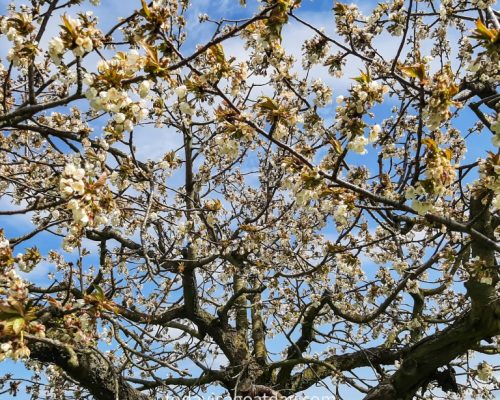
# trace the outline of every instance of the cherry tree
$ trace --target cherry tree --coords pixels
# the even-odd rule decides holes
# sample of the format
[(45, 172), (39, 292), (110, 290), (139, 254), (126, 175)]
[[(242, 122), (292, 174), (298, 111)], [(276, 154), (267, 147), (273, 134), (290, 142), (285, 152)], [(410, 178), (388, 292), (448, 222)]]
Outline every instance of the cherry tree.
[(385, 399), (494, 398), (500, 387), (497, 379), (500, 325), (499, 269), (500, 199), (500, 34), (499, 15), (492, 0), (398, 0), (363, 5), (287, 0), (224, 2), (165, 0), (124, 2), (136, 9), (111, 22), (99, 0), (33, 0), (11, 3), (1, 15), (0, 106), (0, 273), (0, 362), (19, 360), (29, 378), (9, 373), (0, 378), (0, 393), (12, 396), (27, 390), (31, 398), (119, 400), (155, 399), (216, 393), (234, 398), (279, 399), (304, 393), (330, 393), (331, 398)]

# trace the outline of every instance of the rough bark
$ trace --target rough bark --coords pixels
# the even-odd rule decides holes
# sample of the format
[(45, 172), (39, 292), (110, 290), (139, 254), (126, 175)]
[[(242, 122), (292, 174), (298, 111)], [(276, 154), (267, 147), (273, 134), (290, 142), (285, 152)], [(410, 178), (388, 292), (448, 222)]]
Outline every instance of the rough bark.
[[(492, 275), (493, 284), (482, 283), (473, 270), (470, 278), (465, 284), (471, 303), (469, 311), (458, 321), (450, 327), (424, 339), (411, 348), (398, 371), (392, 376), (389, 382), (384, 382), (375, 387), (363, 400), (410, 400), (420, 388), (430, 380), (437, 369), (449, 363), (454, 359), (462, 355), (481, 341), (500, 334), (500, 303), (495, 292), (495, 284), (498, 280), (498, 267), (496, 269), (495, 248), (482, 241), (472, 239), (471, 246), (471, 257), (478, 257)], [(479, 192), (471, 199), (470, 214), (470, 223), (472, 227), (489, 237), (493, 237), (492, 217), (486, 205), (488, 192)]]
[(66, 372), (69, 376), (75, 380), (93, 396), (95, 400), (145, 400), (149, 398), (132, 387), (121, 375), (117, 374), (112, 365), (103, 359), (94, 352), (90, 351), (85, 353), (77, 352), (73, 354), (65, 348), (48, 343), (32, 341), (29, 345), (31, 353), (31, 358), (41, 362), (55, 364)]

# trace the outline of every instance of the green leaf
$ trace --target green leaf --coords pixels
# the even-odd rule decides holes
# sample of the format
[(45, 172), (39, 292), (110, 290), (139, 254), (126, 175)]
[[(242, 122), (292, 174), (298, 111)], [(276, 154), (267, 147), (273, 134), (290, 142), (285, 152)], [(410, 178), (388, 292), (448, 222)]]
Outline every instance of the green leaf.
[(412, 78), (415, 78), (420, 80), (418, 81), (425, 82), (426, 80), (426, 73), (424, 64), (420, 63), (412, 66), (403, 66), (399, 68), (402, 72), (402, 73)]
[(425, 145), (432, 150), (436, 151), (438, 148), (437, 144), (433, 139), (429, 138), (424, 138), (421, 143)]
[(17, 316), (20, 315), (16, 312), (0, 312), (0, 321), (4, 321), (9, 319), (13, 317), (13, 316)]
[(448, 161), (451, 161), (453, 154), (452, 150), (448, 148), (444, 150), (444, 155)]
[(215, 58), (215, 59), (219, 64), (223, 65), (226, 63), (224, 51), (223, 46), (220, 44), (216, 44), (212, 46), (211, 46), (208, 51), (211, 56)]
[(369, 73), (365, 73), (364, 71), (361, 71), (361, 75), (359, 77), (351, 78), (354, 80), (360, 83), (368, 83), (371, 81), (371, 77), (370, 77)]
[(154, 47), (150, 46), (149, 44), (145, 42), (141, 42), (141, 45), (145, 51), (149, 59), (156, 65), (160, 64), (159, 63), (159, 61), (157, 51)]
[(497, 35), (495, 30), (492, 30), (486, 27), (480, 19), (479, 18), (476, 22), (476, 29), (474, 32), (473, 38), (474, 37), (479, 39), (483, 39), (493, 41), (495, 40)]
[(257, 105), (259, 108), (271, 111), (274, 111), (278, 109), (278, 105), (277, 104), (274, 100), (269, 97), (265, 96), (262, 96), (259, 101)]
[(95, 297), (100, 301), (102, 301), (106, 299), (105, 293), (104, 292), (102, 288), (98, 285), (94, 285), (95, 288), (97, 293)]
[(24, 318), (20, 317), (16, 317), (11, 320), (12, 328), (15, 334), (19, 334), (23, 329), (25, 326), (25, 322)]
[(147, 4), (145, 0), (141, 0), (142, 8), (146, 17), (147, 18), (149, 19), (151, 15), (151, 13)]
[(337, 154), (342, 154), (343, 151), (341, 143), (337, 140), (336, 139), (332, 139), (331, 138), (330, 143), (332, 146), (332, 147)]
[(74, 27), (71, 23), (65, 13), (61, 17), (63, 24), (62, 28), (65, 30), (74, 38), (76, 37), (76, 30), (75, 32)]
[(5, 319), (7, 319), (13, 316), (23, 316), (24, 314), (24, 309), (22, 305), (18, 302), (17, 301), (13, 301), (8, 305), (0, 305), (0, 320)]

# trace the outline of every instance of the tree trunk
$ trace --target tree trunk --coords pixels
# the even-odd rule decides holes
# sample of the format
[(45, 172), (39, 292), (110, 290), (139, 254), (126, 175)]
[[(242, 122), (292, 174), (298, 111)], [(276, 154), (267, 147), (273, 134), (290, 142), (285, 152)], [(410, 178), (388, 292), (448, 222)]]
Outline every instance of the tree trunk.
[(29, 346), (31, 353), (31, 358), (39, 361), (43, 363), (51, 363), (56, 365), (63, 369), (69, 376), (77, 381), (83, 387), (89, 391), (96, 400), (146, 400), (147, 397), (135, 389), (126, 382), (122, 376), (117, 374), (111, 366), (94, 352), (73, 354), (62, 347), (43, 342), (31, 342)]

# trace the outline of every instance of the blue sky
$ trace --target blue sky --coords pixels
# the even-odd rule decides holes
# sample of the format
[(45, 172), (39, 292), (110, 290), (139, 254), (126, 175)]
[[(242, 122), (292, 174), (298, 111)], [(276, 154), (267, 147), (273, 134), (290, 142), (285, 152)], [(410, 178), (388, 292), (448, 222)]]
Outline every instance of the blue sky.
[[(236, 6), (236, 0), (221, 0), (217, 1), (201, 0), (193, 0), (191, 9), (188, 14), (189, 38), (183, 51), (186, 55), (200, 43), (205, 43), (214, 26), (207, 24), (198, 24), (197, 15), (208, 10), (211, 17), (215, 19), (221, 16), (236, 18), (249, 15), (251, 10), (256, 8), (256, 1), (250, 0), (246, 10)], [(173, 136), (173, 132), (167, 129), (152, 130), (139, 128), (136, 135), (139, 154), (154, 159), (160, 156), (169, 148), (175, 148), (180, 144), (179, 139)], [(79, 9), (84, 10), (92, 9), (99, 16), (103, 30), (116, 23), (118, 16), (124, 16), (141, 5), (139, 0), (102, 0), (102, 5), (94, 8), (85, 1)], [(332, 0), (303, 0), (299, 14), (314, 25), (324, 27), (328, 34), (334, 34), (334, 23), (331, 11)], [(358, 69), (363, 66), (358, 62), (353, 62), (345, 77), (338, 79), (331, 78), (324, 69), (319, 67), (314, 69), (311, 78), (319, 77), (333, 87), (335, 96), (344, 94), (352, 81), (350, 78), (359, 74)], [(295, 26), (284, 29), (284, 47), (300, 58), (302, 39), (313, 36), (311, 32), (302, 27)], [(8, 237), (20, 235), (28, 230), (30, 226), (29, 217), (19, 216), (17, 217), (0, 217), (0, 227), (4, 228)], [(485, 155), (485, 149), (491, 149), (488, 135), (474, 136), (474, 144), (470, 146), (465, 163), (474, 161), (479, 157)], [(29, 279), (41, 284), (48, 282), (47, 273), (54, 272), (54, 267), (48, 263), (44, 263), (28, 275)], [(42, 234), (25, 244), (28, 246), (37, 245), (44, 255), (53, 247), (53, 240), (46, 234)], [(27, 375), (21, 363), (6, 362), (0, 364), (0, 374), (10, 371), (16, 374)], [(462, 115), (456, 122), (458, 128), (467, 129), (477, 117), (469, 110), (464, 110)], [(239, 57), (243, 54), (241, 43), (233, 39), (225, 48), (226, 55)], [(354, 155), (349, 159), (354, 163), (367, 163), (373, 166), (375, 162), (374, 150), (369, 148), (369, 155), (364, 157)], [(392, 101), (389, 101), (380, 107), (373, 123), (380, 122), (383, 114), (387, 114)], [(317, 396), (331, 394), (327, 389), (310, 389), (307, 394)], [(49, 26), (45, 41), (57, 34), (58, 28), (56, 23)], [(396, 42), (380, 43), (387, 55), (392, 53)], [(323, 111), (325, 119), (333, 118), (334, 103)], [(364, 12), (377, 2), (365, 1), (357, 3)], [(348, 389), (344, 394), (350, 399), (355, 400), (363, 397)], [(7, 44), (2, 37), (0, 44), (0, 58), (5, 55)], [(273, 341), (280, 350), (284, 343), (282, 337)], [(0, 0), (0, 7), (2, 15), (8, 2)], [(97, 257), (88, 257), (87, 263), (97, 263)], [(98, 59), (90, 56), (87, 62), (89, 66)], [(0, 197), (0, 208), (4, 209), (8, 206)], [(100, 120), (95, 127), (98, 132), (104, 122)], [(89, 250), (95, 251), (96, 247), (94, 243)], [(68, 13), (74, 15), (78, 7)], [(25, 3), (15, 0), (16, 5)], [(20, 396), (22, 400), (30, 398)], [(77, 256), (73, 253), (69, 258)]]

